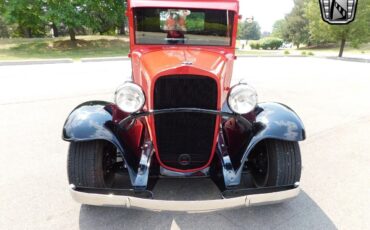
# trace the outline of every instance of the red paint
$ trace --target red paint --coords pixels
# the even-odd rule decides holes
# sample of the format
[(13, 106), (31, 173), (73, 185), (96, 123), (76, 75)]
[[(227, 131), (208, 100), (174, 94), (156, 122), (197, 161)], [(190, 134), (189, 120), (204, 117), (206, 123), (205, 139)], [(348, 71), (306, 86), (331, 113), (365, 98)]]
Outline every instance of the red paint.
[[(141, 86), (145, 94), (147, 100), (143, 110), (152, 110), (154, 103), (153, 97), (154, 85), (158, 78), (170, 75), (201, 75), (210, 77), (216, 80), (218, 87), (218, 100), (217, 109), (220, 110), (226, 99), (230, 86), (235, 55), (236, 36), (237, 32), (239, 4), (238, 0), (218, 0), (214, 1), (206, 0), (183, 0), (179, 1), (169, 0), (128, 0), (128, 10), (130, 34), (130, 51), (132, 63), (133, 81)], [(195, 8), (204, 9), (226, 9), (235, 12), (232, 35), (232, 42), (230, 46), (221, 47), (219, 46), (198, 46), (176, 45), (135, 45), (135, 39), (133, 13), (135, 7)], [(215, 153), (219, 130), (220, 118), (217, 117), (214, 135), (214, 142), (210, 159), (204, 167), (188, 170), (181, 170), (167, 166), (161, 161), (157, 146), (157, 142), (155, 132), (155, 125), (153, 115), (145, 118), (148, 125), (148, 130), (155, 147), (157, 159), (161, 166), (172, 171), (185, 172), (192, 172), (199, 171), (208, 167), (211, 163)], [(193, 63), (190, 65), (184, 65), (184, 61)]]
[(228, 10), (238, 12), (239, 5), (237, 0), (131, 0), (129, 5), (129, 9), (137, 7), (145, 7), (168, 8), (185, 8), (192, 9), (196, 8), (201, 9), (207, 9)]
[[(132, 126), (129, 131), (130, 132), (121, 131), (119, 134), (124, 141), (127, 146), (128, 146), (130, 150), (132, 150), (137, 157), (140, 158), (141, 151), (140, 147), (141, 147), (141, 138), (144, 132), (144, 125), (140, 120), (136, 120), (136, 121)], [(129, 116), (129, 114), (122, 111), (115, 105), (113, 105), (110, 107), (112, 111), (112, 116), (114, 119), (113, 121), (118, 124), (119, 122), (128, 116)]]

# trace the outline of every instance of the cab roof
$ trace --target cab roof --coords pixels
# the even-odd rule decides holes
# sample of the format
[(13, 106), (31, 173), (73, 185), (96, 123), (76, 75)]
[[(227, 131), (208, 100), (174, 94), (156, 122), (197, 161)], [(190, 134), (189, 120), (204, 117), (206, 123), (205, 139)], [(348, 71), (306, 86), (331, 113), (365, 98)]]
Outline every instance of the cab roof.
[(129, 7), (131, 8), (144, 7), (173, 8), (177, 8), (198, 9), (209, 9), (224, 10), (228, 10), (238, 12), (239, 8), (239, 0), (130, 0)]

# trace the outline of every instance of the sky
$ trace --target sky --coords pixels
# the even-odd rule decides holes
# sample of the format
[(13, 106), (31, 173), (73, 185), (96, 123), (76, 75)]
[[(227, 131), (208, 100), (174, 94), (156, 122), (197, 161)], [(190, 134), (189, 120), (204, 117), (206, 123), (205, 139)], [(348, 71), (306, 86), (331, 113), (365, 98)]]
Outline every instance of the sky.
[(273, 24), (276, 20), (283, 19), (286, 14), (290, 12), (294, 5), (293, 0), (240, 0), (240, 13), (245, 21), (245, 18), (253, 16), (255, 21), (257, 21), (261, 27), (261, 32), (267, 31), (271, 32)]

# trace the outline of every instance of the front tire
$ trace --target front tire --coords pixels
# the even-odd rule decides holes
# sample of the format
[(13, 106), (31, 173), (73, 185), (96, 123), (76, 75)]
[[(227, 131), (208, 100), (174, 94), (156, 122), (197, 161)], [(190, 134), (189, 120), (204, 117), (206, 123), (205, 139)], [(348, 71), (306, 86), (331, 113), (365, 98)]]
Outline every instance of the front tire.
[(272, 140), (266, 140), (256, 146), (256, 147), (250, 156), (249, 166), (251, 169), (254, 183), (256, 187), (263, 187), (278, 186), (293, 185), (300, 180), (301, 174), (301, 156), (298, 142), (283, 141), (270, 139)]
[(108, 188), (113, 185), (114, 177), (114, 173), (113, 168), (117, 157), (116, 153), (116, 149), (109, 143), (105, 141), (91, 141), (87, 142), (74, 142), (70, 143), (68, 157), (67, 167), (69, 183), (79, 187), (104, 188)]

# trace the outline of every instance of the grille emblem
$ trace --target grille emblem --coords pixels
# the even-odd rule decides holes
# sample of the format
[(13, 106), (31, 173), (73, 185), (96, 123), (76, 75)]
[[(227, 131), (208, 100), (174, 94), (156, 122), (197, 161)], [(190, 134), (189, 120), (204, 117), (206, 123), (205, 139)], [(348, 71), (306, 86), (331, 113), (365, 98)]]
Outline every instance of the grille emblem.
[(191, 161), (191, 156), (188, 154), (181, 154), (178, 159), (179, 164), (183, 166), (185, 166), (190, 165)]
[(190, 65), (194, 64), (190, 61), (186, 61), (182, 62), (182, 65)]

